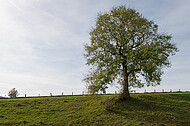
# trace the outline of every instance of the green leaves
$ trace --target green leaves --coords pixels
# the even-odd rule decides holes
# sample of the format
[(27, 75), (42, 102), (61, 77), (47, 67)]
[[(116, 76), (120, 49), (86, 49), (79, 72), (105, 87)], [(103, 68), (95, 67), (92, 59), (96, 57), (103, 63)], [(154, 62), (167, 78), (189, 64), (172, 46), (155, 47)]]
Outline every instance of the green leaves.
[[(161, 78), (162, 73), (163, 75), (162, 67), (169, 67), (171, 64), (168, 59), (169, 55), (174, 55), (178, 51), (175, 45), (172, 41), (172, 36), (165, 34), (158, 34), (158, 25), (153, 22), (154, 21), (149, 21), (140, 14), (140, 13), (133, 9), (128, 8), (128, 9), (124, 6), (120, 6), (112, 9), (111, 11), (104, 14), (99, 14), (96, 23), (96, 27), (91, 30), (90, 34), (91, 38), (90, 39), (91, 42), (90, 45), (85, 45), (85, 57), (87, 60), (87, 65), (91, 66), (91, 70), (84, 80), (86, 81), (90, 90), (94, 93), (100, 90), (104, 91), (107, 87), (107, 84), (110, 84), (116, 81), (120, 81), (122, 80), (121, 84), (123, 85), (125, 76), (127, 76), (129, 82), (129, 86), (136, 87), (142, 87), (146, 84), (147, 86), (160, 84)], [(124, 69), (125, 66), (126, 72)]]

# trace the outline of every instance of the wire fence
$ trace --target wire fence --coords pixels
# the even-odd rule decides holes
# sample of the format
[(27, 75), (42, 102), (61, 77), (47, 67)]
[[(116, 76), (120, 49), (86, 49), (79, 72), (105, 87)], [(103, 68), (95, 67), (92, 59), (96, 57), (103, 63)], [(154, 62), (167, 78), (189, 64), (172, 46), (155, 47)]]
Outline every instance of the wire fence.
[[(56, 97), (71, 96), (76, 96), (89, 95), (93, 95), (88, 93), (87, 93), (83, 91), (81, 94), (76, 94), (73, 92), (70, 93), (72, 94), (65, 94), (62, 92), (61, 94), (57, 94), (49, 93), (49, 95), (44, 96), (44, 95), (42, 96), (39, 94), (35, 96), (31, 96), (26, 94), (24, 96), (16, 97), (19, 98), (29, 98), (44, 97)], [(130, 90), (130, 93), (134, 94), (147, 93), (175, 93), (190, 92), (189, 90), (183, 91), (185, 90), (179, 90), (181, 89), (177, 90), (174, 90), (170, 89), (169, 91), (162, 89), (161, 91), (155, 90), (151, 91), (143, 90), (145, 91), (140, 90), (142, 91), (137, 90), (139, 91), (135, 90)], [(99, 93), (93, 94), (96, 95), (104, 95), (106, 94), (111, 95), (116, 94), (120, 94), (120, 92), (116, 91), (115, 92)], [(6, 99), (9, 97), (6, 97), (0, 96), (0, 99)]]

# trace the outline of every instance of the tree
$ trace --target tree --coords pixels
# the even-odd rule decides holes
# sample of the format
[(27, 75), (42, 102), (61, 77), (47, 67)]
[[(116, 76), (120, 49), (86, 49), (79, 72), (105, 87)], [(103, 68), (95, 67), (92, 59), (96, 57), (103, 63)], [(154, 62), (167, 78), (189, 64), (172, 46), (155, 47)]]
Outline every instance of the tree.
[(172, 35), (162, 34), (158, 33), (158, 25), (153, 22), (143, 17), (140, 13), (133, 9), (129, 8), (128, 9), (124, 6), (114, 7), (111, 11), (99, 15), (96, 22), (95, 28), (91, 29), (90, 36), (91, 43), (85, 45), (85, 53), (84, 55), (87, 60), (87, 65), (91, 66), (91, 69), (84, 79), (87, 82), (89, 91), (93, 93), (100, 90), (105, 91), (108, 84), (111, 84), (117, 81), (122, 85), (122, 95), (121, 95), (123, 99), (130, 99), (129, 87), (138, 87), (140, 88), (146, 85), (149, 86), (153, 86), (160, 85), (161, 77), (163, 73), (163, 67), (171, 67), (168, 57), (175, 54), (178, 50), (172, 40)]
[(11, 98), (15, 98), (19, 95), (18, 91), (14, 88), (13, 89), (9, 91), (8, 96)]

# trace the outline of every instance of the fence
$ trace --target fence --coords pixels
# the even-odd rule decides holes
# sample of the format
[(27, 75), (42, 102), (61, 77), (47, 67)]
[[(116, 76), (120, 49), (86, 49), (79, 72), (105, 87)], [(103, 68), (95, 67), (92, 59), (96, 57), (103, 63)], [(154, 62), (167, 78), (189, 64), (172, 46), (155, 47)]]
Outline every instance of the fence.
[[(174, 90), (174, 91), (171, 89), (168, 91), (167, 91), (163, 89), (160, 91), (156, 90), (150, 91), (144, 90), (144, 92), (140, 91), (142, 92), (139, 92), (135, 90), (130, 90), (130, 93), (136, 94), (141, 93), (172, 93), (173, 91), (173, 93), (180, 92), (190, 92), (190, 91), (181, 91), (180, 89), (178, 90)], [(70, 94), (65, 94), (65, 96), (63, 92), (59, 95), (53, 95), (53, 93), (49, 93), (51, 94), (48, 96), (44, 96), (40, 96), (40, 93), (39, 96), (27, 96), (25, 93), (25, 97), (49, 97), (49, 96), (54, 97), (68, 96), (75, 96), (88, 95), (92, 95), (88, 93), (85, 93), (84, 91), (80, 94), (74, 94), (74, 92), (70, 92), (72, 93), (69, 95)], [(96, 95), (111, 94), (120, 94), (120, 93), (116, 91), (113, 93), (97, 93)]]
[[(24, 97), (16, 97), (19, 98), (27, 98), (42, 97), (54, 97), (69, 96), (76, 96), (89, 95), (93, 95), (91, 94), (85, 93), (84, 91), (80, 94), (74, 94), (74, 92), (70, 92), (72, 93), (70, 95), (66, 94), (63, 93), (63, 92), (59, 95), (53, 95), (53, 93), (49, 93), (51, 94), (48, 96), (41, 96), (39, 93), (38, 96), (29, 96), (26, 94), (25, 93)], [(141, 93), (139, 90), (139, 92), (135, 90), (130, 90), (130, 93), (136, 94), (143, 93), (169, 93), (184, 92), (190, 92), (190, 91), (181, 91), (180, 89), (178, 90), (172, 91), (172, 89), (171, 89), (168, 91), (167, 91), (163, 89), (160, 91), (155, 91), (157, 90), (149, 91), (146, 90), (142, 91), (141, 89)], [(111, 94), (109, 95), (113, 94), (120, 94), (120, 93), (116, 91), (113, 93), (99, 93), (95, 94), (97, 95)], [(0, 96), (0, 99), (4, 99), (8, 97), (4, 97)]]

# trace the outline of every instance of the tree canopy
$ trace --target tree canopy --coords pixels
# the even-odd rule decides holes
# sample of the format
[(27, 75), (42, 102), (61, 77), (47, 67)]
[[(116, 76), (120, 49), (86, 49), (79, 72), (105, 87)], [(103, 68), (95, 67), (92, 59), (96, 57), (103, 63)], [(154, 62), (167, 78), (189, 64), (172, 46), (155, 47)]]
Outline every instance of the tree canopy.
[(172, 40), (172, 36), (165, 33), (158, 33), (158, 25), (153, 22), (143, 17), (140, 13), (133, 9), (122, 6), (117, 7), (113, 7), (111, 11), (105, 13), (99, 14), (96, 23), (95, 27), (91, 30), (90, 35), (90, 44), (85, 44), (85, 58), (87, 59), (87, 63), (91, 68), (89, 72), (84, 79), (88, 85), (88, 88), (91, 93), (95, 93), (100, 90), (104, 92), (107, 87), (107, 85), (116, 82), (120, 83), (122, 86), (122, 98), (130, 98), (129, 91), (129, 87), (138, 87), (140, 88), (146, 85), (151, 86), (159, 85), (161, 80), (161, 76), (163, 73), (163, 67), (170, 67), (171, 64), (168, 57), (175, 54), (178, 50)]
[(13, 89), (9, 91), (8, 96), (10, 96), (10, 98), (15, 98), (19, 95), (18, 91), (14, 88)]

